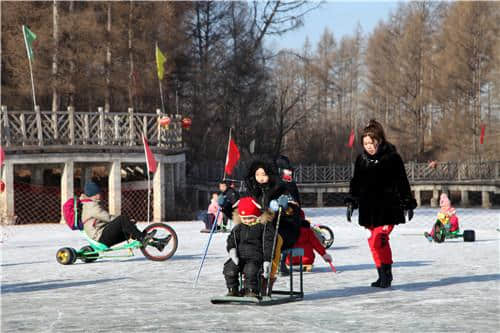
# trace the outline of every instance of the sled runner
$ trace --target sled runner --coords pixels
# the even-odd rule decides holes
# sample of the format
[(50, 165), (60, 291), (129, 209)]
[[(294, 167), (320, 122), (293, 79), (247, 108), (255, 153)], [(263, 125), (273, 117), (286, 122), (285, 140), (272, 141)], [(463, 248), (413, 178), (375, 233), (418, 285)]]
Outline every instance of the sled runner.
[(293, 248), (282, 252), (293, 257), (296, 256), (300, 258), (299, 271), (299, 291), (295, 291), (293, 287), (293, 272), (290, 273), (289, 290), (272, 290), (271, 288), (269, 295), (262, 295), (267, 293), (261, 289), (268, 289), (262, 287), (262, 282), (258, 289), (261, 290), (261, 295), (254, 297), (222, 296), (211, 298), (211, 304), (228, 304), (251, 305), (262, 305), (260, 306), (280, 304), (302, 300), (304, 296), (303, 287), (303, 280), (302, 257), (304, 254), (303, 248)]

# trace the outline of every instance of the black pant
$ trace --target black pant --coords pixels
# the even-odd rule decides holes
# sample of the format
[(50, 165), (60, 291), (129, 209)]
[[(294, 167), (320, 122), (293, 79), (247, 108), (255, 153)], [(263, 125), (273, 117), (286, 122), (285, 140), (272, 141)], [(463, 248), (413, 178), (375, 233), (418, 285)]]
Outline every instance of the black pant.
[(142, 241), (144, 236), (142, 231), (138, 230), (134, 223), (131, 222), (128, 217), (121, 215), (112, 220), (103, 230), (101, 237), (99, 238), (99, 242), (104, 244), (109, 247), (116, 244), (120, 243), (126, 240), (131, 237), (137, 240)]
[(262, 264), (254, 261), (245, 261), (240, 258), (239, 265), (234, 264), (234, 263), (230, 258), (224, 265), (223, 273), (225, 277), (227, 288), (239, 288), (239, 272), (243, 272), (245, 276), (245, 288), (250, 289), (257, 290), (260, 268)]

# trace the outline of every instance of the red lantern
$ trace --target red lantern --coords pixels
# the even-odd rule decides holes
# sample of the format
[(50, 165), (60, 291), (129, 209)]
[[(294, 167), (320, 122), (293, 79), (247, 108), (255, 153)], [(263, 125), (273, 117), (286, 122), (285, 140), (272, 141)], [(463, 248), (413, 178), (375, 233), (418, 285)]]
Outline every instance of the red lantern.
[(171, 122), (171, 121), (170, 117), (166, 116), (164, 117), (163, 117), (159, 119), (159, 123), (160, 127), (164, 128), (168, 128), (168, 127)]
[(5, 189), (5, 184), (1, 179), (0, 181), (0, 193), (3, 193)]
[(182, 127), (187, 130), (189, 130), (192, 124), (192, 120), (188, 117), (186, 117), (182, 119), (181, 124), (182, 122)]

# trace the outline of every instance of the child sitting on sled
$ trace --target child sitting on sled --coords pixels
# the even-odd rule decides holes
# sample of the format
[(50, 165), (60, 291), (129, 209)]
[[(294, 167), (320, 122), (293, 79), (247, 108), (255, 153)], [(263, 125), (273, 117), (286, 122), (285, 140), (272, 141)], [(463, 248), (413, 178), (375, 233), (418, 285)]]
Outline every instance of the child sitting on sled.
[[(301, 223), (300, 234), (298, 239), (293, 247), (296, 248), (300, 248), (304, 249), (304, 255), (302, 259), (303, 266), (305, 271), (310, 272), (311, 273), (315, 258), (314, 250), (319, 253), (326, 262), (331, 262), (332, 258), (326, 251), (325, 247), (321, 244), (314, 232), (311, 228), (310, 223), (306, 220), (302, 220)], [(294, 257), (290, 263), (290, 256), (286, 256), (286, 266), (295, 265), (299, 265), (300, 261), (300, 257)]]
[(241, 296), (239, 288), (239, 273), (243, 273), (245, 283), (243, 296), (252, 297), (256, 297), (260, 294), (258, 289), (261, 267), (263, 271), (263, 277), (267, 279), (271, 271), (271, 262), (275, 230), (272, 223), (266, 223), (266, 219), (261, 219), (261, 207), (252, 197), (244, 197), (235, 203), (239, 217), (240, 223), (234, 227), (227, 239), (227, 250), (229, 254), (229, 259), (225, 262), (223, 272), (228, 290), (227, 296)]
[[(437, 221), (440, 221), (443, 225), (449, 232), (453, 232), (459, 230), (459, 224), (458, 219), (455, 208), (451, 206), (451, 202), (446, 193), (442, 193), (440, 197), (440, 210), (437, 216)], [(431, 230), (431, 232), (424, 232), (424, 236), (430, 241), (432, 241), (434, 234), (434, 230)]]

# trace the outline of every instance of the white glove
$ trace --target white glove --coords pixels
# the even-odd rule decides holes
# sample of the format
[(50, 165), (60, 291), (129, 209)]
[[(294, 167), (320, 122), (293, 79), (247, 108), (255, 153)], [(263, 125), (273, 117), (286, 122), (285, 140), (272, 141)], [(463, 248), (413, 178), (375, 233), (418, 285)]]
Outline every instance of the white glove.
[(267, 279), (270, 275), (271, 269), (271, 263), (269, 261), (265, 261), (263, 264), (263, 277)]
[(330, 254), (327, 253), (321, 257), (327, 262), (332, 262), (332, 258)]
[(239, 261), (239, 259), (237, 255), (237, 251), (236, 248), (232, 248), (231, 250), (230, 248), (229, 255), (230, 259), (234, 262), (235, 265), (238, 265)]

